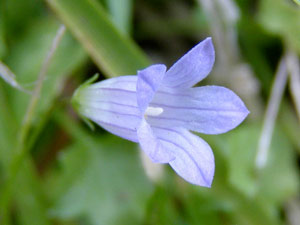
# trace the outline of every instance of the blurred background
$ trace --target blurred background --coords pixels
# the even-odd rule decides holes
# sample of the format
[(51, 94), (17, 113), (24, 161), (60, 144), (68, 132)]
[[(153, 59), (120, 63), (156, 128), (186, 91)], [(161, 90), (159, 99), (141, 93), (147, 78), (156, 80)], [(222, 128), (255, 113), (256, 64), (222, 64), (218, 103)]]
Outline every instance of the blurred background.
[[(300, 6), (297, 0), (78, 0), (0, 0), (0, 124), (0, 224), (17, 225), (115, 225), (123, 224), (161, 225), (263, 225), (300, 225), (299, 170), (300, 136)], [(77, 87), (96, 73), (100, 75), (99, 80), (115, 76), (136, 74), (136, 70), (144, 68), (152, 63), (163, 63), (169, 66), (196, 44), (208, 36), (212, 37), (216, 51), (216, 60), (212, 74), (199, 85), (222, 85), (235, 91), (244, 101), (251, 113), (239, 127), (223, 135), (201, 135), (211, 146), (215, 154), (216, 166), (215, 177), (211, 189), (195, 186), (184, 181), (167, 166), (152, 164), (141, 154), (137, 145), (108, 133), (98, 126), (93, 130), (81, 120), (71, 105), (71, 97)]]

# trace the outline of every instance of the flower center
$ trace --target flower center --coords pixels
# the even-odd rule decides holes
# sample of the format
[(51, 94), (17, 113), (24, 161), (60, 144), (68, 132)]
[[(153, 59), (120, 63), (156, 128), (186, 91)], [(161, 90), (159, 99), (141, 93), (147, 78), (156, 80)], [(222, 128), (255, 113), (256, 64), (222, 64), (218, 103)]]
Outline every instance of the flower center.
[(147, 108), (145, 112), (144, 117), (147, 118), (147, 116), (157, 116), (164, 112), (163, 108), (157, 107), (147, 107)]

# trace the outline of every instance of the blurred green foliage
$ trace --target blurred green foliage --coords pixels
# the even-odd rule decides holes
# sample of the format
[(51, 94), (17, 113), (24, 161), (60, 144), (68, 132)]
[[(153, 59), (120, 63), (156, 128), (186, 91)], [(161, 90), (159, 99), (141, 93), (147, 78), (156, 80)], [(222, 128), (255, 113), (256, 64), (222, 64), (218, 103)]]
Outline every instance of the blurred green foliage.
[[(67, 30), (50, 64), (39, 101), (24, 148), (27, 153), (20, 163), (20, 169), (11, 186), (6, 184), (10, 179), (11, 163), (16, 155), (18, 137), (31, 95), (17, 90), (0, 79), (0, 206), (3, 201), (4, 190), (11, 188), (5, 212), (0, 212), (0, 224), (51, 225), (147, 224), (204, 225), (232, 224), (245, 225), (266, 225), (287, 224), (291, 213), (286, 206), (292, 198), (299, 202), (299, 173), (300, 131), (290, 94), (285, 94), (273, 137), (266, 167), (259, 171), (255, 168), (256, 152), (262, 125), (263, 113), (259, 112), (233, 131), (217, 136), (202, 135), (215, 152), (216, 172), (212, 188), (208, 189), (186, 183), (166, 166), (163, 177), (158, 181), (149, 180), (144, 170), (137, 145), (107, 133), (100, 128), (92, 131), (78, 118), (72, 109), (70, 99), (74, 90), (85, 80), (89, 78), (96, 72), (100, 72), (101, 79), (119, 75), (134, 74), (152, 61), (169, 64), (205, 37), (214, 35), (214, 27), (200, 1), (166, 0), (145, 1), (87, 0), (49, 0), (45, 2), (37, 0), (2, 0), (0, 4), (0, 58), (16, 75), (18, 82), (28, 89), (33, 89), (45, 58), (60, 24), (65, 24)], [(253, 72), (253, 79), (257, 80), (257, 96), (246, 100), (246, 104), (252, 105), (251, 112), (266, 106), (278, 60), (288, 48), (300, 54), (300, 7), (291, 0), (238, 0), (233, 2), (239, 12), (239, 16), (233, 28), (237, 38), (238, 59), (232, 61), (225, 75), (234, 74), (233, 68), (241, 62), (246, 63)], [(222, 70), (218, 57), (215, 65), (221, 69), (213, 69), (213, 76), (206, 83), (220, 83)], [(238, 79), (230, 79), (230, 85), (234, 86)], [(247, 79), (242, 85), (250, 84)]]

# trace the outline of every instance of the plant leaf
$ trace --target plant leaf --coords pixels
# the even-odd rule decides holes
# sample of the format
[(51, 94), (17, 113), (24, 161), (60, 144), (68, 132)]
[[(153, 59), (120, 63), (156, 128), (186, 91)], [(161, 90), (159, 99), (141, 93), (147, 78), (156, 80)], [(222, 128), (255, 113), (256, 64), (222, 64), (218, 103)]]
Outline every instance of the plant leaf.
[(292, 48), (297, 50), (300, 54), (300, 38), (299, 40), (300, 32), (300, 12), (299, 8), (295, 7), (287, 1), (275, 0), (265, 0), (260, 2), (260, 8), (258, 18), (261, 24), (269, 31), (279, 36), (289, 44)]
[(121, 32), (125, 34), (129, 34), (131, 29), (131, 25), (132, 11), (133, 4), (132, 0), (121, 0), (123, 1), (115, 0), (106, 0), (108, 7), (112, 20), (112, 21), (115, 25)]
[(153, 187), (143, 172), (143, 169), (138, 156), (138, 150), (135, 144), (111, 135), (103, 135), (96, 139), (76, 124), (63, 113), (59, 113), (54, 117), (73, 138), (73, 143), (63, 150), (59, 162), (59, 170), (52, 170), (48, 177), (47, 187), (52, 190), (53, 208), (51, 211), (51, 216), (63, 219), (71, 219), (78, 218), (82, 216), (94, 224), (137, 224), (143, 217), (147, 200), (152, 193)]
[(267, 164), (265, 168), (259, 171), (255, 171), (255, 160), (257, 149), (257, 143), (260, 133), (260, 126), (256, 125), (252, 126), (247, 126), (241, 127), (229, 133), (228, 138), (229, 148), (231, 152), (229, 159), (229, 179), (232, 185), (242, 193), (249, 197), (260, 196), (264, 199), (273, 204), (281, 204), (286, 199), (296, 194), (299, 186), (298, 175), (294, 158), (294, 153), (292, 147), (283, 134), (276, 129), (275, 130), (270, 147)]
[(146, 57), (138, 47), (126, 36), (121, 34), (114, 26), (100, 4), (95, 0), (91, 0), (87, 1), (83, 0), (78, 0), (75, 2), (72, 0), (48, 0), (48, 2), (52, 8), (60, 17), (66, 25), (77, 38), (89, 53), (92, 58), (107, 76), (128, 75), (136, 74), (137, 70), (148, 66), (149, 62)]

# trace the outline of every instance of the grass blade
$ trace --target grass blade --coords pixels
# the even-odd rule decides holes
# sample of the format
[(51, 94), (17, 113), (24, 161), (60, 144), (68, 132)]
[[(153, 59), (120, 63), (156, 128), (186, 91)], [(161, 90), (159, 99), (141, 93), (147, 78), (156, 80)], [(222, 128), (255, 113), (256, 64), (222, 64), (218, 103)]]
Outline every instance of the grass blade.
[(121, 34), (114, 26), (106, 13), (100, 4), (95, 0), (80, 0), (76, 1), (70, 0), (48, 0), (48, 2), (52, 8), (81, 43), (89, 53), (92, 58), (107, 76), (111, 76), (136, 74), (136, 70), (146, 67), (149, 63), (146, 57), (141, 50), (137, 47), (133, 41), (124, 35)]

